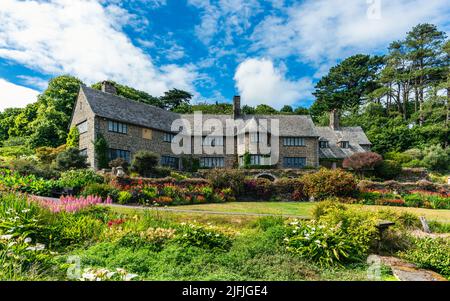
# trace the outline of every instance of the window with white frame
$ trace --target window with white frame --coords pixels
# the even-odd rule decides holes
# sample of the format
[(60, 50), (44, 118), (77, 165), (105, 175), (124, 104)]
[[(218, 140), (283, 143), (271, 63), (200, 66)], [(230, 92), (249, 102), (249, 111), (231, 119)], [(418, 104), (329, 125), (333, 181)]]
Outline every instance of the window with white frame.
[(108, 131), (117, 133), (126, 134), (128, 133), (128, 128), (127, 124), (110, 120), (108, 122)]
[(283, 140), (283, 145), (286, 146), (305, 146), (305, 139), (301, 137), (284, 137)]
[(200, 167), (203, 168), (215, 168), (220, 167), (218, 168), (224, 167), (224, 157), (203, 157), (201, 158), (200, 159)]
[(88, 129), (88, 125), (87, 120), (77, 125), (77, 127), (79, 134), (81, 134), (86, 133)]

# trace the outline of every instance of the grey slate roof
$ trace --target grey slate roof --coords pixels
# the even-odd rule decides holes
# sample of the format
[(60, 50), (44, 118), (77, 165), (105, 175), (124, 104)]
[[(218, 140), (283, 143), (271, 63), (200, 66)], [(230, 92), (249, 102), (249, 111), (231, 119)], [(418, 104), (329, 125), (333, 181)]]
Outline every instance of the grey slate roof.
[[(81, 85), (81, 92), (85, 95), (86, 99), (93, 111), (97, 116), (150, 128), (157, 129), (164, 131), (171, 131), (171, 126), (173, 121), (179, 118), (185, 118), (191, 125), (192, 130), (194, 126), (194, 114), (178, 114), (150, 105), (131, 100), (120, 96), (104, 92)], [(244, 115), (240, 118), (247, 124), (252, 120), (258, 122), (262, 119), (272, 120), (279, 119), (279, 132), (280, 136), (293, 136), (318, 137), (319, 135), (316, 131), (312, 120), (310, 116), (302, 115)], [(233, 119), (232, 115), (217, 115), (203, 114), (203, 122), (212, 119), (219, 119), (225, 127), (227, 119)], [(272, 132), (270, 126), (272, 122), (268, 122), (268, 131)]]
[[(355, 153), (368, 151), (362, 146), (370, 146), (371, 144), (361, 127), (343, 127), (338, 130), (334, 130), (329, 127), (316, 127), (316, 130), (320, 137), (320, 141), (328, 141), (329, 147), (327, 148), (319, 148), (319, 158), (331, 158), (342, 159), (350, 156)], [(349, 148), (341, 148), (337, 143), (341, 141), (349, 141)]]
[(174, 113), (154, 106), (135, 101), (116, 95), (104, 92), (84, 86), (81, 86), (81, 92), (85, 94), (86, 99), (94, 113), (98, 116), (123, 122), (165, 131), (170, 131), (171, 127), (172, 121), (179, 118), (179, 114)]

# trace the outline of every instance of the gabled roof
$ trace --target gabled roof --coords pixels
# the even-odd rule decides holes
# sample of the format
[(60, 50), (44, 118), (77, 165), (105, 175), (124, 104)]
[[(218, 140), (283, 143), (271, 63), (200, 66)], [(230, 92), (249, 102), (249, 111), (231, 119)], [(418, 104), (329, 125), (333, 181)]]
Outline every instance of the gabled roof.
[[(371, 144), (361, 127), (343, 127), (338, 130), (334, 130), (329, 127), (316, 127), (316, 130), (320, 137), (319, 139), (322, 141), (328, 141), (329, 147), (327, 148), (319, 148), (319, 158), (331, 158), (342, 159), (350, 156), (355, 153), (367, 151), (361, 146), (370, 146)], [(337, 144), (342, 141), (349, 141), (349, 148), (342, 148)]]
[(85, 94), (86, 99), (95, 115), (106, 118), (150, 128), (163, 130), (164, 131), (170, 131), (171, 127), (172, 121), (179, 118), (179, 114), (174, 113), (154, 106), (135, 101), (113, 94), (107, 93), (94, 89), (85, 86), (81, 86), (81, 92)]
[[(179, 118), (185, 118), (191, 125), (192, 131), (194, 127), (194, 114), (180, 114), (172, 112), (150, 105), (135, 101), (113, 94), (107, 93), (94, 89), (82, 85), (79, 92), (84, 94), (89, 104), (95, 115), (106, 118), (150, 128), (170, 132), (173, 121)], [(240, 118), (246, 124), (253, 120), (259, 123), (262, 119), (279, 121), (279, 136), (293, 136), (318, 137), (314, 124), (310, 116), (304, 115), (244, 115)], [(226, 119), (233, 119), (233, 115), (220, 115), (202, 114), (203, 122), (212, 119), (217, 119), (221, 121), (223, 126), (226, 126)], [(268, 131), (272, 133), (272, 122), (267, 122)]]

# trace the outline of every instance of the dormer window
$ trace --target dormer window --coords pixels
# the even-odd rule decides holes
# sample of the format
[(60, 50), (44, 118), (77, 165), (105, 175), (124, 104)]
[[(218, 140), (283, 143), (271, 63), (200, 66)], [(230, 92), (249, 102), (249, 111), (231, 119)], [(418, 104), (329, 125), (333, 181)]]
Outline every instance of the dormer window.
[(340, 147), (343, 148), (349, 148), (349, 141), (341, 141), (340, 143)]
[(322, 148), (329, 148), (329, 142), (327, 141), (319, 141), (319, 147)]

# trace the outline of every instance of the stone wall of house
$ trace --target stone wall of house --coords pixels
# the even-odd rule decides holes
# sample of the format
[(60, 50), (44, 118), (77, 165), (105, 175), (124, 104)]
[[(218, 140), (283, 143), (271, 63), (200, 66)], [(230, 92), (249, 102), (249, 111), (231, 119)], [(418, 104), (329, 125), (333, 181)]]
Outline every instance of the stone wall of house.
[(87, 132), (83, 133), (80, 133), (79, 144), (79, 150), (86, 150), (88, 158), (87, 159), (88, 164), (93, 167), (95, 166), (94, 158), (95, 156), (94, 151), (94, 147), (93, 142), (95, 138), (94, 126), (95, 122), (95, 116), (88, 103), (83, 93), (79, 93), (75, 106), (70, 127), (76, 126), (86, 121), (87, 121)]
[(101, 133), (108, 142), (110, 148), (130, 151), (132, 158), (135, 153), (141, 150), (145, 150), (153, 152), (161, 156), (164, 155), (172, 155), (171, 144), (164, 141), (164, 132), (152, 129), (152, 139), (143, 139), (143, 132), (144, 128), (139, 126), (127, 124), (128, 128), (128, 134), (122, 134), (108, 131), (108, 119), (99, 117), (96, 117), (95, 122), (96, 133)]
[(306, 165), (312, 167), (319, 167), (318, 148), (318, 139), (310, 137), (305, 137), (305, 146), (283, 146), (283, 140), (281, 137), (279, 140), (279, 149), (280, 157), (276, 168), (283, 168), (283, 157), (306, 157)]

